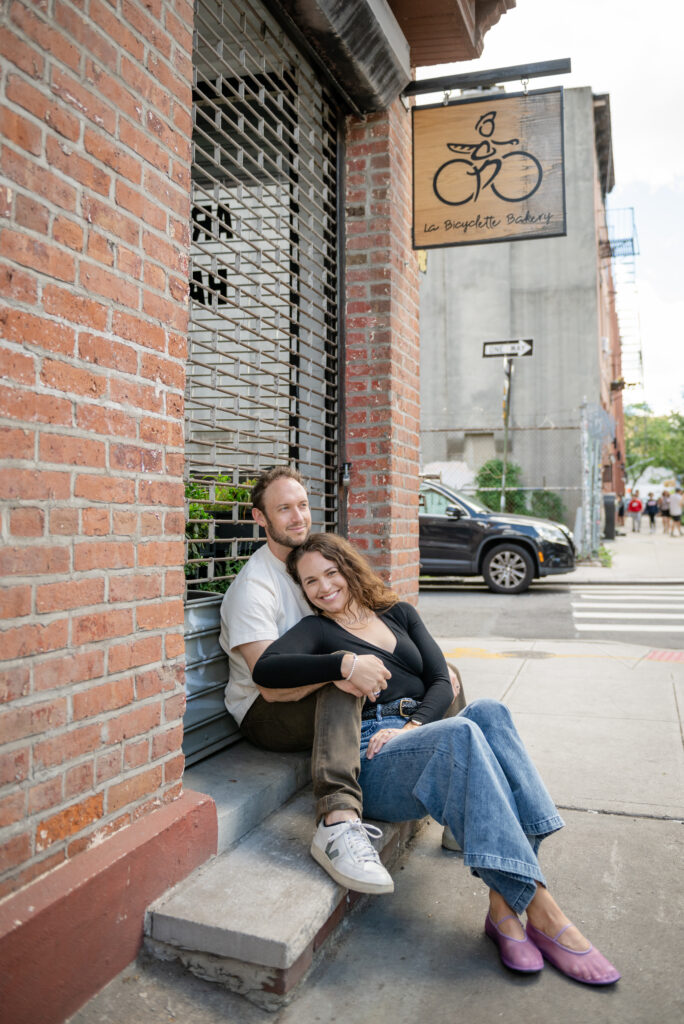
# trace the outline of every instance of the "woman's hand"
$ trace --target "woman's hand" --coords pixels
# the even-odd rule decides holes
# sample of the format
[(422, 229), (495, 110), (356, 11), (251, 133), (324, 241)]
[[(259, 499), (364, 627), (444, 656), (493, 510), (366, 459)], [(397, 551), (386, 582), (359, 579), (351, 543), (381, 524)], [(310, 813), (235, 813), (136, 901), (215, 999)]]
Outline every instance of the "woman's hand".
[[(346, 654), (342, 661), (342, 672), (345, 673), (345, 678), (335, 681), (335, 685), (340, 689), (353, 695), (367, 698), (370, 702), (375, 702), (380, 693), (387, 688), (387, 681), (392, 675), (376, 655), (358, 655), (354, 663), (352, 655)], [(351, 670), (351, 678), (347, 678)]]
[(403, 731), (401, 728), (387, 728), (380, 730), (373, 734), (367, 748), (366, 757), (369, 760), (375, 756), (389, 740)]
[(416, 723), (409, 721), (401, 728), (391, 728), (381, 729), (373, 735), (368, 745), (366, 755), (367, 759), (372, 759), (375, 754), (379, 752), (385, 744), (396, 735), (404, 731), (421, 727)]

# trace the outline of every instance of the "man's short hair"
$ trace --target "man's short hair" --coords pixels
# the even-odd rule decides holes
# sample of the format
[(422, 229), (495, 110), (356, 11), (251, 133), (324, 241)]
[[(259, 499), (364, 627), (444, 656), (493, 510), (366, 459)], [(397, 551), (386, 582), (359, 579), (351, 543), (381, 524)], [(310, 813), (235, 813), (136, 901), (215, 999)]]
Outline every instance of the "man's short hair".
[(280, 478), (289, 478), (304, 486), (303, 480), (300, 473), (293, 466), (277, 466), (261, 473), (252, 488), (251, 495), (252, 505), (263, 513), (265, 512), (264, 501), (265, 492), (271, 483)]

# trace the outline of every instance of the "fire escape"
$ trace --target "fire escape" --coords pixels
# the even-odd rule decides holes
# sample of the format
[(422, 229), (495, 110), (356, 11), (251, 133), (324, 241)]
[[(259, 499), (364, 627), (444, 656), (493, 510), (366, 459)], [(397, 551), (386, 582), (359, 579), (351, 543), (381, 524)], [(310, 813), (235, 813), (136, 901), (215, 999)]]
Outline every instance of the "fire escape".
[(622, 373), (626, 388), (633, 390), (629, 401), (637, 402), (643, 399), (643, 366), (636, 266), (636, 259), (639, 254), (638, 241), (633, 208), (607, 209), (606, 214), (615, 293), (615, 303), (621, 341)]

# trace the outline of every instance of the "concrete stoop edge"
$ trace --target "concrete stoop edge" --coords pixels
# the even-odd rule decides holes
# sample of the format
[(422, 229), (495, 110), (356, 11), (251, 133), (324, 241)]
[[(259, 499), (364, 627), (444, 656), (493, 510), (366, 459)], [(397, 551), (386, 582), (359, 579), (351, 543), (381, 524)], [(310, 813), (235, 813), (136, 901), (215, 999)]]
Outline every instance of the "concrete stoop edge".
[[(157, 959), (176, 962), (205, 981), (219, 984), (265, 1010), (275, 1012), (290, 1002), (323, 955), (329, 952), (332, 941), (348, 923), (350, 913), (364, 907), (372, 897), (344, 889), (327, 876), (311, 857), (308, 850), (313, 824), (313, 815), (301, 813), (314, 807), (308, 790), (273, 815), (277, 844), (269, 843), (268, 820), (246, 837), (242, 844), (201, 867), (193, 876), (152, 905), (146, 915), (144, 954)], [(384, 864), (390, 868), (401, 860), (412, 837), (424, 826), (426, 819), (395, 824), (382, 822), (383, 839), (376, 844)], [(240, 858), (243, 866), (249, 861), (253, 869), (248, 883), (221, 907), (221, 895), (213, 890), (213, 883), (231, 877), (240, 879)], [(279, 868), (285, 873), (276, 892), (266, 886), (264, 876), (278, 877)], [(292, 826), (297, 833), (304, 831), (294, 853), (286, 847), (293, 841)], [(213, 894), (212, 908), (203, 913), (200, 905), (206, 893)], [(293, 868), (301, 880), (300, 893), (293, 892)], [(255, 859), (264, 848), (266, 853), (260, 866), (255, 866)]]
[(177, 962), (196, 976), (205, 981), (219, 984), (231, 991), (242, 996), (262, 1009), (275, 1013), (293, 999), (300, 984), (304, 982), (321, 957), (329, 951), (330, 943), (348, 921), (351, 911), (366, 904), (371, 897), (356, 893), (348, 892), (294, 964), (287, 968), (275, 968), (203, 952), (184, 949), (147, 937), (144, 943), (145, 953), (160, 960)]

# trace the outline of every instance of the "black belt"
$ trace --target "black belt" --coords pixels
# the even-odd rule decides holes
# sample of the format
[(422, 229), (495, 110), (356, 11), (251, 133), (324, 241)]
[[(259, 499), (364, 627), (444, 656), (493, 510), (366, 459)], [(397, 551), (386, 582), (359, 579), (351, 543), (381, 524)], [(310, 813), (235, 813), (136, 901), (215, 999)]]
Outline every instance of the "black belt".
[(383, 704), (378, 703), (374, 704), (365, 704), (362, 710), (362, 720), (377, 719), (379, 709), (380, 717), (397, 717), (410, 718), (411, 716), (419, 706), (419, 702), (411, 698), (402, 698), (397, 700)]

